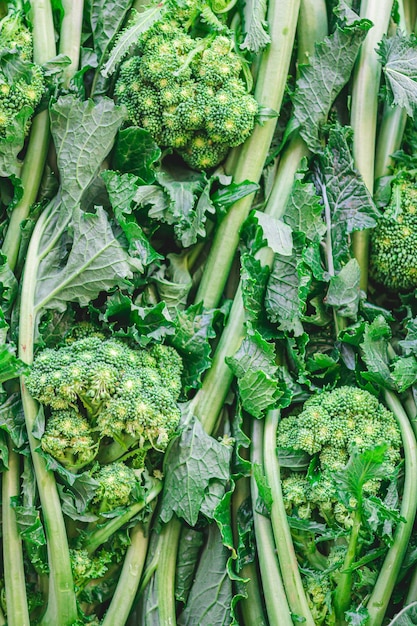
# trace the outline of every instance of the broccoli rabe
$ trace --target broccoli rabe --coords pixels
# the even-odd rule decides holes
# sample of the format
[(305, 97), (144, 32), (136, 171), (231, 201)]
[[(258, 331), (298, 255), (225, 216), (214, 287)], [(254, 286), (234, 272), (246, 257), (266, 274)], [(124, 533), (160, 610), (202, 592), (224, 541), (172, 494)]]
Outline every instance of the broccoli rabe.
[(131, 122), (148, 130), (160, 146), (175, 149), (191, 167), (199, 170), (214, 167), (222, 161), (230, 147), (238, 146), (251, 134), (259, 108), (258, 103), (248, 92), (246, 84), (242, 78), (243, 62), (235, 52), (233, 39), (228, 34), (216, 33), (201, 37), (192, 37), (187, 31), (193, 20), (193, 8), (183, 11), (184, 15), (168, 13), (157, 23), (140, 36), (137, 46), (137, 54), (122, 63), (115, 89), (117, 101), (125, 105)]
[(394, 182), (390, 201), (377, 225), (371, 232), (370, 275), (379, 283), (392, 290), (407, 290), (417, 288), (417, 183), (411, 180), (403, 179)]
[(11, 11), (0, 20), (0, 54), (2, 61), (0, 68), (0, 139), (6, 135), (9, 128), (13, 126), (15, 118), (20, 114), (24, 117), (25, 131), (29, 131), (30, 119), (41, 98), (44, 91), (44, 79), (43, 72), (40, 66), (32, 62), (33, 49), (31, 32), (25, 24), (23, 14), (19, 11)]
[[(400, 520), (397, 505), (388, 495), (389, 489), (396, 490), (396, 482), (402, 459), (402, 438), (395, 416), (369, 392), (352, 386), (343, 386), (330, 391), (323, 391), (312, 396), (304, 403), (301, 412), (283, 417), (278, 427), (277, 441), (278, 457), (282, 459), (281, 479), (283, 500), (289, 518), (293, 540), (303, 573), (302, 578), (308, 602), (316, 624), (334, 625), (344, 623), (344, 614), (351, 606), (353, 610), (368, 591), (361, 589), (366, 578), (364, 567), (353, 568), (370, 544), (384, 554), (390, 541), (386, 533), (385, 523), (388, 518), (394, 523)], [(380, 562), (376, 561), (371, 567), (378, 569)]]
[(106, 462), (113, 460), (130, 449), (137, 450), (137, 456), (143, 460), (145, 451), (151, 448), (163, 452), (179, 423), (180, 411), (177, 402), (181, 388), (182, 361), (178, 354), (173, 348), (163, 345), (155, 345), (148, 349), (132, 348), (122, 341), (111, 339), (103, 339), (99, 334), (85, 337), (81, 337), (57, 349), (45, 349), (37, 355), (27, 381), (27, 387), (32, 396), (48, 408), (45, 431), (41, 440), (42, 448), (68, 468), (76, 470), (92, 462), (96, 456), (111, 447), (112, 441), (117, 443), (118, 454), (114, 457), (107, 456)]

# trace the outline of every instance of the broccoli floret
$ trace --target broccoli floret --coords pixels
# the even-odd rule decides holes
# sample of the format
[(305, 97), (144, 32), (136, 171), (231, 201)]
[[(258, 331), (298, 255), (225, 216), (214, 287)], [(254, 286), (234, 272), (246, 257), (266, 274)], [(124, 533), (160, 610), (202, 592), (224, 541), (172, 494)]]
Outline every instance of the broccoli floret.
[(16, 116), (20, 115), (23, 121), (25, 134), (29, 130), (31, 116), (41, 100), (45, 86), (42, 68), (32, 62), (33, 49), (31, 32), (25, 24), (23, 14), (18, 11), (10, 11), (0, 22), (0, 48), (2, 59), (0, 70), (0, 139), (5, 137), (13, 126)]
[[(37, 355), (27, 381), (27, 387), (32, 396), (50, 409), (42, 444), (45, 450), (60, 461), (77, 466), (85, 464), (89, 447), (92, 457), (99, 453), (99, 446), (108, 447), (108, 439), (115, 441), (126, 450), (132, 447), (164, 451), (179, 424), (180, 412), (177, 402), (181, 389), (182, 361), (175, 349), (167, 346), (157, 345), (146, 349), (129, 347), (126, 343), (115, 339), (105, 339), (99, 333), (78, 338), (57, 349), (45, 349)], [(80, 438), (78, 445), (72, 438), (72, 427)]]
[(93, 502), (97, 507), (100, 513), (104, 513), (119, 507), (123, 507), (133, 502), (138, 493), (138, 483), (135, 471), (122, 462), (115, 462), (98, 468), (99, 469), (91, 475), (98, 483)]
[(57, 411), (53, 411), (47, 422), (46, 428), (41, 440), (42, 449), (58, 460), (61, 464), (70, 469), (77, 470), (89, 464), (94, 458), (97, 452), (98, 445), (94, 438), (89, 424), (86, 418), (81, 415), (76, 409), (68, 408), (68, 409)]
[(388, 288), (394, 290), (407, 290), (417, 288), (417, 183), (410, 180), (397, 180), (393, 185), (391, 199), (382, 216), (378, 221), (376, 226), (371, 232), (370, 274), (373, 279)]
[(195, 3), (189, 6), (178, 23), (169, 12), (145, 33), (140, 36), (137, 46), (138, 54), (122, 63), (115, 89), (116, 100), (125, 105), (131, 122), (148, 130), (161, 146), (175, 149), (192, 168), (202, 170), (214, 167), (224, 159), (229, 149), (242, 143), (252, 132), (259, 107), (255, 99), (249, 94), (242, 78), (242, 60), (234, 51), (231, 37), (221, 34), (212, 34), (204, 38), (193, 38), (187, 32), (187, 13), (192, 23), (192, 12), (198, 10)]

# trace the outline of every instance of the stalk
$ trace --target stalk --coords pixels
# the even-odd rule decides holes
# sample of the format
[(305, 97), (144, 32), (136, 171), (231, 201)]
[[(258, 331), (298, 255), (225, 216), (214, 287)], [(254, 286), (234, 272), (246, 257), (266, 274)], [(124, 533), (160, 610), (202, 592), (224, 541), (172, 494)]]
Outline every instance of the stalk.
[[(271, 522), (268, 518), (257, 512), (255, 506), (258, 495), (258, 488), (255, 479), (252, 475), (251, 484), (253, 511), (257, 551), (265, 603), (270, 626), (292, 626), (293, 622), (284, 587), (274, 542), (274, 537)], [(263, 449), (264, 425), (262, 421), (254, 420), (252, 429), (251, 454), (252, 465), (264, 466), (264, 453)]]
[(343, 566), (334, 596), (334, 606), (337, 626), (345, 626), (346, 622), (345, 617), (345, 613), (349, 608), (351, 602), (352, 590), (352, 584), (353, 572), (352, 567), (356, 558), (359, 535), (361, 527), (361, 515), (359, 510), (357, 509), (354, 517), (347, 551)]
[[(8, 258), (8, 264), (12, 269), (16, 266), (21, 239), (21, 232), (20, 227), (23, 220), (27, 219), (31, 207), (37, 196), (46, 160), (50, 137), (49, 126), (49, 111), (44, 110), (33, 118), (28, 145), (20, 176), (23, 188), (23, 196), (14, 208), (10, 218), (9, 225), (4, 239), (2, 251)], [(31, 5), (31, 18), (33, 26), (33, 56), (34, 62), (41, 65), (56, 55), (55, 36), (51, 5), (49, 1), (36, 2), (32, 0)]]
[(5, 595), (7, 610), (8, 626), (30, 626), (30, 621), (26, 592), (23, 556), (22, 541), (17, 528), (15, 513), (11, 504), (11, 498), (19, 496), (20, 492), (20, 455), (13, 450), (10, 438), (8, 438), (9, 458), (7, 471), (3, 473), (2, 496), (3, 553), (4, 568)]
[[(361, 48), (353, 75), (352, 96), (351, 122), (354, 132), (354, 141), (353, 148), (355, 163), (369, 191), (373, 194), (374, 179), (376, 130), (377, 118), (378, 96), (380, 80), (381, 66), (375, 49), (388, 28), (393, 2), (389, 0), (362, 0), (361, 7), (361, 17), (371, 20), (373, 24)], [(354, 255), (358, 262), (361, 269), (361, 288), (366, 292), (368, 281), (369, 231), (355, 231), (352, 238)]]
[(407, 521), (399, 523), (394, 536), (394, 541), (387, 553), (376, 583), (368, 601), (367, 607), (369, 615), (369, 626), (381, 626), (392, 593), (403, 561), (412, 532), (417, 510), (417, 490), (415, 484), (415, 477), (417, 470), (417, 446), (416, 439), (408, 418), (397, 396), (388, 389), (384, 393), (386, 406), (394, 413), (402, 436), (405, 461), (405, 474), (400, 515)]
[(272, 499), (271, 520), (275, 544), (287, 598), (291, 613), (301, 618), (306, 626), (314, 626), (314, 620), (310, 611), (301, 578), (283, 500), (280, 478), (280, 469), (276, 451), (277, 428), (279, 420), (279, 410), (272, 410), (267, 412), (265, 423), (263, 448), (264, 452), (264, 465), (265, 473), (271, 492)]
[[(70, 626), (77, 618), (76, 598), (74, 589), (66, 530), (59, 496), (53, 472), (47, 470), (45, 460), (37, 452), (38, 442), (32, 434), (39, 407), (37, 403), (27, 391), (24, 376), (21, 380), (21, 392), (27, 430), (31, 452), (45, 523), (50, 571), (49, 579), (48, 605), (40, 626)], [(40, 241), (49, 216), (47, 209), (40, 217), (35, 227), (28, 249), (22, 285), (22, 292), (20, 312), (19, 356), (27, 365), (33, 362), (34, 339), (34, 327), (36, 320), (34, 300), (37, 275), (40, 261), (39, 252)]]
[(80, 46), (82, 28), (84, 0), (61, 0), (64, 11), (64, 16), (62, 21), (59, 52), (67, 56), (71, 59), (71, 63), (63, 69), (63, 87), (68, 89), (71, 78), (78, 69), (79, 63), (81, 44)]
[[(393, 164), (392, 154), (399, 149), (401, 144), (407, 119), (407, 114), (405, 108), (394, 107), (386, 103), (384, 109), (378, 132), (375, 162), (375, 171), (374, 176), (376, 181), (380, 177), (389, 174), (390, 168)], [(411, 23), (410, 8), (410, 0), (400, 1), (398, 3), (398, 7), (400, 18), (398, 29), (403, 32), (409, 34), (413, 31), (414, 21)]]
[(123, 514), (112, 519), (104, 525), (99, 527), (89, 538), (85, 547), (87, 550), (90, 556), (119, 529), (155, 499), (162, 489), (162, 484), (159, 480), (150, 491), (145, 499), (133, 504), (129, 506)]
[[(300, 0), (276, 0), (270, 3), (268, 21), (270, 29), (271, 43), (263, 54), (255, 90), (255, 98), (263, 105), (279, 111), (281, 106), (286, 83), (294, 40)], [(216, 307), (220, 299), (230, 271), (239, 240), (239, 231), (250, 210), (253, 199), (253, 194), (235, 203), (221, 223), (215, 235), (196, 297), (196, 302), (202, 301), (207, 308)], [(236, 166), (232, 173), (235, 181), (239, 183), (245, 180), (259, 181), (273, 136), (276, 122), (270, 119), (262, 126), (256, 126), (251, 136), (241, 148)]]
[(144, 530), (141, 524), (137, 524), (133, 529), (130, 536), (130, 543), (125, 556), (121, 573), (109, 607), (102, 622), (102, 626), (112, 626), (117, 623), (121, 624), (125, 624), (129, 616), (137, 592), (145, 561), (149, 540), (149, 536), (145, 535)]

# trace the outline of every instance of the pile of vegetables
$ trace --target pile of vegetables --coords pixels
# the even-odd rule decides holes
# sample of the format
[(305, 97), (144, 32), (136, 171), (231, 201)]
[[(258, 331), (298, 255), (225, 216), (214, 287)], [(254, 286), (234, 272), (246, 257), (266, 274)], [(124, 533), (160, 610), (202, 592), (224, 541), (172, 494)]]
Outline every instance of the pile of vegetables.
[(408, 626), (417, 622), (417, 391), (417, 5), (413, 0), (166, 0), (162, 2), (85, 0), (0, 0), (0, 423), (1, 511), (0, 626), (224, 626), (348, 626)]

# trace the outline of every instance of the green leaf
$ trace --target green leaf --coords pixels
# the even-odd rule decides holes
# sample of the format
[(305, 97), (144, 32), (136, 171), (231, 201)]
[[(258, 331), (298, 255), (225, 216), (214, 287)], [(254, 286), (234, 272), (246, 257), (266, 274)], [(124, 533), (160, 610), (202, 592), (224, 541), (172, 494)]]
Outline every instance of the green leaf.
[(358, 507), (362, 507), (363, 499), (363, 487), (369, 480), (387, 478), (385, 459), (386, 461), (387, 445), (382, 444), (370, 449), (360, 452), (355, 448), (347, 464), (343, 470), (336, 472), (332, 474), (339, 498), (349, 509), (351, 506), (350, 502), (352, 495), (358, 503)]
[(380, 57), (386, 82), (386, 92), (391, 105), (404, 108), (409, 116), (413, 117), (417, 109), (417, 40), (415, 35), (406, 35), (399, 31), (392, 37), (384, 36), (380, 43), (377, 51)]
[(133, 174), (139, 177), (141, 181), (146, 184), (152, 184), (155, 180), (155, 164), (161, 159), (161, 151), (159, 147), (155, 142), (149, 132), (141, 128), (130, 126), (119, 131), (116, 140), (112, 156), (112, 167), (120, 172)]
[(134, 13), (127, 26), (121, 33), (117, 39), (110, 53), (109, 57), (102, 70), (101, 73), (105, 79), (115, 72), (117, 66), (122, 60), (128, 52), (131, 47), (136, 44), (139, 36), (153, 25), (162, 16), (162, 5), (158, 4), (141, 12), (134, 12)]
[(208, 532), (208, 539), (199, 561), (193, 585), (190, 592), (187, 605), (177, 620), (178, 626), (194, 626), (198, 624), (212, 624), (218, 626), (227, 626), (231, 620), (231, 609), (233, 593), (232, 588), (232, 582), (227, 573), (227, 564), (229, 557), (229, 552), (222, 542), (220, 534), (215, 524), (210, 524)]
[(291, 229), (284, 221), (275, 218), (262, 212), (255, 211), (253, 215), (261, 229), (267, 246), (271, 248), (274, 253), (285, 256), (290, 256), (292, 253), (293, 245)]
[(186, 605), (188, 597), (194, 578), (195, 572), (202, 546), (204, 542), (204, 537), (203, 532), (190, 528), (184, 526), (181, 533), (179, 545), (175, 578), (175, 594), (176, 600)]
[(187, 253), (177, 254), (167, 254), (167, 259), (169, 263), (168, 267), (164, 266), (154, 275), (152, 280), (156, 284), (160, 300), (165, 302), (166, 306), (172, 317), (175, 317), (176, 312), (185, 308), (188, 295), (192, 287), (192, 278), (188, 266), (188, 260)]
[(242, 296), (246, 317), (252, 322), (258, 321), (263, 311), (263, 302), (270, 271), (268, 266), (262, 266), (261, 262), (255, 258), (250, 254), (243, 254), (241, 257), (241, 274)]
[(211, 354), (212, 348), (209, 340), (214, 338), (216, 334), (213, 328), (213, 324), (216, 314), (214, 310), (204, 309), (202, 302), (189, 307), (182, 311), (178, 311), (175, 320), (175, 331), (168, 342), (177, 349), (183, 358), (184, 370), (182, 377), (184, 392), (186, 393), (191, 389), (198, 388), (201, 383), (201, 376), (211, 366)]
[(410, 603), (403, 607), (395, 617), (389, 622), (388, 626), (415, 626), (417, 623), (417, 601)]
[(266, 18), (267, 14), (267, 4), (266, 0), (248, 0), (244, 6), (244, 39), (239, 48), (257, 53), (268, 45), (271, 40), (268, 31), (268, 23)]
[(357, 315), (361, 292), (360, 287), (360, 278), (361, 274), (359, 265), (356, 259), (351, 259), (340, 271), (337, 275), (331, 277), (327, 294), (326, 299), (327, 304), (335, 308), (338, 315), (344, 317), (349, 317), (355, 319)]
[(322, 190), (323, 197), (329, 206), (331, 217), (331, 233), (333, 260), (336, 270), (340, 270), (342, 266), (350, 257), (349, 247), (350, 243), (349, 235), (354, 231), (372, 228), (376, 225), (376, 220), (380, 215), (364, 182), (355, 168), (351, 148), (352, 132), (350, 128), (337, 125), (331, 129), (327, 146), (320, 160), (321, 164), (321, 170), (318, 183)]
[(16, 356), (14, 348), (9, 344), (0, 344), (0, 384), (12, 379), (19, 377), (19, 376), (28, 372), (28, 366), (24, 363)]
[(1, 429), (8, 433), (13, 442), (15, 448), (22, 450), (27, 447), (28, 441), (24, 415), (20, 395), (16, 393), (9, 396), (0, 406), (0, 429)]
[(294, 182), (291, 193), (286, 206), (283, 221), (295, 232), (304, 234), (307, 239), (312, 242), (320, 242), (326, 230), (326, 226), (322, 218), (323, 208), (320, 198), (317, 194), (313, 183), (305, 183), (297, 178)]
[(320, 152), (323, 146), (320, 138), (321, 128), (326, 122), (330, 108), (336, 97), (350, 78), (359, 49), (368, 31), (372, 24), (369, 20), (361, 19), (352, 11), (348, 10), (345, 2), (341, 2), (339, 12), (342, 24), (337, 25), (336, 30), (322, 42), (315, 45), (315, 53), (310, 58), (310, 64), (299, 66), (300, 77), (297, 82), (296, 90), (293, 98), (294, 106), (294, 114), (300, 126), (300, 133), (312, 152)]
[(265, 301), (265, 310), (270, 321), (278, 324), (279, 329), (299, 336), (303, 334), (302, 318), (306, 307), (306, 300), (311, 277), (309, 269), (297, 255), (288, 256), (276, 255), (267, 286)]
[(397, 390), (401, 393), (416, 383), (417, 379), (417, 361), (415, 356), (409, 356), (407, 357), (400, 357), (392, 364), (391, 371), (391, 375)]
[(217, 177), (222, 185), (212, 194), (211, 198), (216, 210), (216, 213), (222, 215), (226, 214), (228, 209), (235, 203), (241, 199), (256, 192), (259, 188), (258, 184), (247, 180), (237, 183), (231, 180), (231, 177), (214, 175), (216, 176), (213, 177), (216, 181)]
[(362, 357), (367, 367), (368, 372), (363, 373), (365, 378), (385, 387), (391, 388), (395, 386), (390, 369), (390, 360), (388, 354), (388, 343), (391, 337), (391, 330), (387, 322), (382, 316), (378, 316), (371, 324), (366, 324), (364, 331), (363, 340), (361, 344)]
[(107, 98), (102, 98), (96, 103), (91, 100), (83, 102), (70, 95), (60, 97), (51, 107), (51, 129), (57, 153), (58, 168), (61, 173), (61, 192), (62, 202), (67, 210), (72, 210), (80, 201), (84, 192), (98, 172), (102, 163), (112, 148), (116, 134), (124, 119), (124, 109), (115, 106), (113, 101)]
[(221, 481), (224, 485), (229, 478), (229, 468), (231, 448), (217, 441), (205, 432), (199, 420), (193, 419), (183, 430), (180, 436), (175, 439), (166, 453), (164, 466), (165, 482), (162, 499), (160, 515), (163, 522), (168, 522), (174, 514), (182, 518), (192, 527), (196, 524), (201, 507), (210, 489), (212, 481)]
[(275, 374), (278, 368), (275, 363), (275, 346), (264, 340), (258, 331), (250, 331), (233, 357), (227, 357), (226, 362), (238, 380), (239, 392), (243, 408), (256, 418), (261, 417), (264, 411), (275, 404), (281, 393), (278, 384), (278, 380)]
[(19, 175), (21, 165), (17, 159), (18, 155), (22, 149), (24, 144), (26, 134), (27, 124), (33, 113), (32, 107), (28, 106), (24, 106), (10, 121), (6, 127), (4, 136), (0, 138), (0, 176), (8, 178), (12, 175)]
[(99, 60), (103, 57), (114, 37), (119, 31), (126, 15), (131, 6), (130, 0), (125, 0), (121, 2), (118, 0), (91, 0), (90, 7), (90, 20), (94, 43), (94, 47)]
[(39, 276), (36, 287), (35, 306), (37, 310), (53, 308), (64, 312), (69, 302), (76, 302), (85, 307), (101, 292), (109, 290), (132, 276), (132, 263), (127, 254), (113, 234), (105, 212), (101, 207), (97, 207), (96, 214), (85, 213), (78, 209), (74, 210), (69, 239), (65, 242), (69, 252), (62, 249), (60, 240), (40, 264)]

